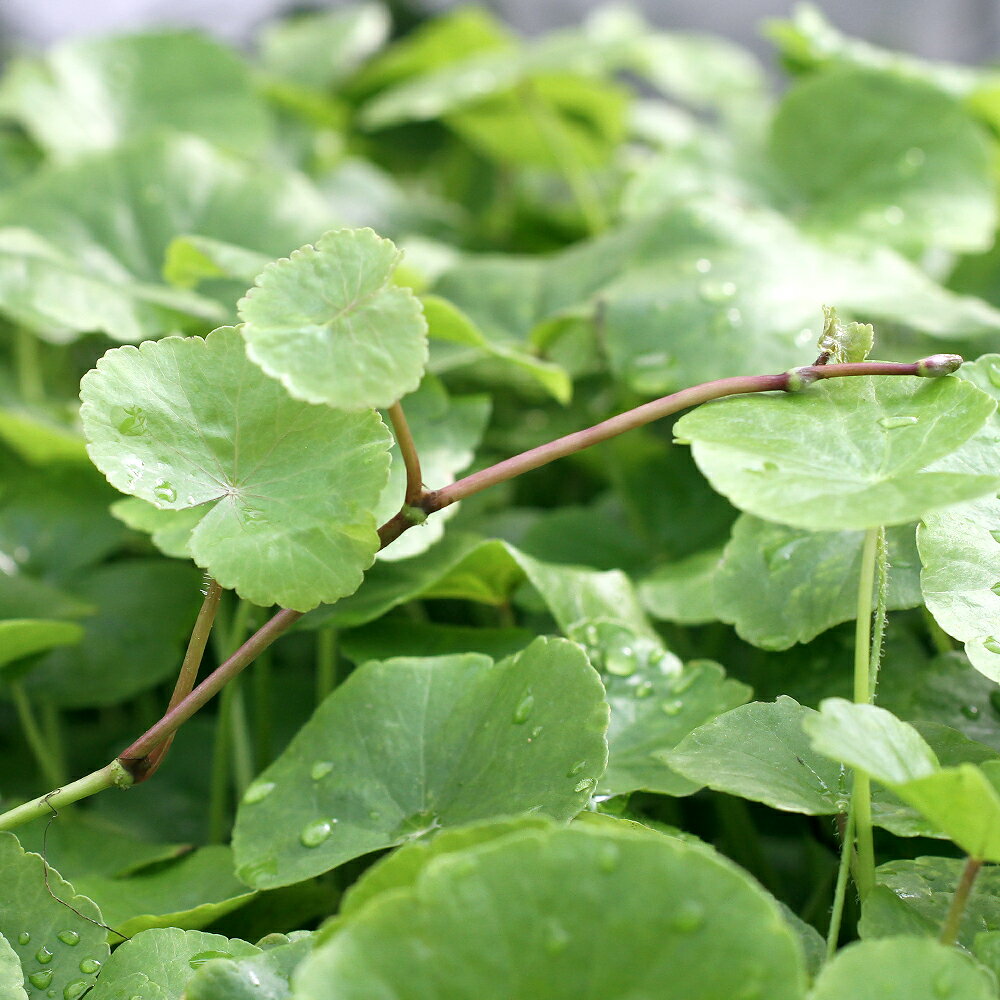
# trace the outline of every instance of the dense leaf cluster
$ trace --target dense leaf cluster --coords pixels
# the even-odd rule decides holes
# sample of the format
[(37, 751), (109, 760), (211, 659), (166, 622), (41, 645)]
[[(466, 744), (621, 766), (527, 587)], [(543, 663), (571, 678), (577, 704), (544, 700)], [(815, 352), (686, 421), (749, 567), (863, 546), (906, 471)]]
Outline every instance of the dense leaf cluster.
[[(1000, 556), (1000, 257), (997, 250), (1000, 74), (919, 61), (844, 37), (810, 7), (768, 28), (790, 78), (779, 97), (753, 56), (719, 39), (658, 31), (623, 9), (600, 10), (579, 28), (524, 43), (479, 8), (461, 8), (400, 34), (381, 5), (366, 3), (269, 24), (248, 56), (193, 33), (167, 32), (88, 40), (9, 60), (0, 79), (0, 602), (0, 832), (0, 885), (0, 999), (403, 1000), (997, 998), (1000, 966)], [(203, 674), (229, 659), (269, 618), (289, 631), (182, 729), (159, 771), (147, 745), (99, 787), (156, 771), (149, 781), (57, 810), (71, 781), (104, 764), (164, 715), (192, 624), (216, 612)], [(780, 394), (755, 387), (565, 456), (513, 479), (494, 473), (496, 463), (693, 384), (795, 368)], [(892, 362), (955, 351), (975, 360), (941, 378), (946, 363), (818, 381), (811, 364), (860, 365), (872, 353)], [(27, 824), (18, 809), (49, 787)], [(194, 681), (182, 671), (174, 708)]]

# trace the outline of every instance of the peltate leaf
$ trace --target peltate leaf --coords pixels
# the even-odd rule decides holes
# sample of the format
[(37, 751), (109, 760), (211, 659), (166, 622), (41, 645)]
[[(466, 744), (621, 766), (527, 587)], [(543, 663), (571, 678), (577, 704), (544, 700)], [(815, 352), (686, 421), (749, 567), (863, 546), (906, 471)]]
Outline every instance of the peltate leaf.
[(352, 858), (402, 842), (439, 827), (499, 815), (536, 810), (565, 820), (584, 807), (607, 763), (607, 710), (601, 683), (578, 646), (560, 639), (538, 639), (521, 654), (497, 664), (476, 654), (422, 660), (402, 659), (368, 664), (358, 670), (324, 702), (283, 753), (248, 789), (237, 815), (234, 844), (240, 878), (259, 888), (288, 884), (328, 870)]
[(212, 505), (193, 531), (189, 545), (192, 557), (222, 585), (259, 605), (277, 604), (303, 611), (353, 592), (378, 548), (374, 510), (388, 474), (388, 434), (373, 411), (350, 414), (294, 400), (246, 358), (243, 341), (236, 329), (222, 327), (207, 338), (171, 339), (111, 350), (83, 380), (81, 413), (92, 459), (115, 487), (170, 511)]
[(369, 229), (329, 231), (313, 245), (305, 246), (265, 268), (238, 307), (250, 357), (298, 398), (347, 410), (387, 407), (418, 386), (427, 357), (426, 325), (419, 302), (409, 290), (390, 283), (400, 256), (394, 245)]

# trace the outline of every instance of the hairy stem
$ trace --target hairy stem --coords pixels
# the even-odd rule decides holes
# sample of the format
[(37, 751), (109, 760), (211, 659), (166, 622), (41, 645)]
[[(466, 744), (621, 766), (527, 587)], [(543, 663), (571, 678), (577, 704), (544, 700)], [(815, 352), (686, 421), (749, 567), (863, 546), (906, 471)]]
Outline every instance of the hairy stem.
[[(223, 590), (215, 580), (209, 579), (203, 602), (196, 619), (168, 707), (168, 712), (174, 708), (190, 693), (193, 688), (213, 626)], [(147, 766), (140, 776), (136, 775), (136, 782), (147, 780), (158, 770), (173, 740), (173, 734), (147, 755)]]
[(111, 787), (128, 788), (133, 782), (132, 777), (117, 759), (95, 772), (11, 809), (0, 816), (0, 830), (13, 829), (36, 818), (51, 815), (60, 808), (90, 796)]
[(841, 842), (841, 852), (827, 937), (826, 959), (830, 960), (835, 954), (839, 940), (847, 889), (848, 877), (854, 852), (855, 820), (855, 802), (853, 796), (849, 805)]
[(404, 505), (409, 506), (416, 504), (424, 493), (420, 462), (415, 443), (400, 402), (396, 402), (390, 408), (388, 412), (398, 447), (403, 460), (406, 476), (406, 484), (404, 498)]
[[(872, 648), (871, 621), (880, 528), (871, 528), (865, 534), (859, 575), (854, 660), (854, 699), (856, 703), (869, 704), (873, 701), (872, 678)], [(855, 770), (851, 799), (851, 806), (855, 817), (857, 854), (855, 869), (855, 880), (861, 900), (865, 899), (874, 885), (874, 852), (871, 813), (870, 780), (866, 774)], [(851, 847), (845, 840), (845, 850)]]
[(950, 946), (955, 944), (958, 937), (962, 918), (983, 863), (981, 859), (968, 857), (940, 933), (939, 939), (942, 944)]

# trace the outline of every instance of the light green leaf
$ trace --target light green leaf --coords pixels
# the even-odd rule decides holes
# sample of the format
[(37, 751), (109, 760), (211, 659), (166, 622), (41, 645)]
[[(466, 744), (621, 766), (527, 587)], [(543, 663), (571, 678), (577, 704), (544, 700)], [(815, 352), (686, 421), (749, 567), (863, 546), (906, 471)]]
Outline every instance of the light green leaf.
[[(657, 834), (578, 828), (528, 831), (435, 859), (420, 874), (412, 887), (387, 894), (365, 907), (305, 962), (296, 977), (296, 995), (304, 1000), (353, 1000), (377, 995), (385, 1000), (453, 1000), (473, 996), (485, 1000), (615, 1000), (640, 996), (655, 1000), (714, 1000), (752, 990), (773, 1000), (798, 1000), (805, 988), (801, 947), (774, 902), (742, 872), (712, 853)], [(518, 956), (516, 961), (497, 961), (497, 955)], [(722, 949), (727, 961), (714, 961)]]
[(193, 531), (189, 545), (193, 558), (221, 584), (262, 607), (276, 603), (302, 612), (355, 591), (378, 546), (373, 512), (387, 476), (388, 433), (372, 411), (350, 414), (294, 400), (246, 358), (242, 339), (234, 328), (221, 328), (207, 338), (175, 339), (112, 350), (83, 381), (81, 414), (92, 460), (117, 488), (168, 510), (181, 510), (214, 503)]
[(606, 765), (607, 708), (600, 682), (579, 647), (562, 639), (539, 639), (523, 652), (498, 664), (473, 654), (424, 660), (404, 659), (369, 664), (354, 672), (320, 707), (280, 757), (250, 787), (238, 811), (234, 840), (239, 876), (259, 889), (287, 884), (318, 874), (360, 855), (406, 841), (439, 827), (497, 815), (536, 810), (565, 820), (585, 805)]
[(452, 303), (438, 295), (423, 295), (421, 300), (428, 325), (429, 338), (480, 349), (483, 353), (502, 362), (527, 375), (539, 384), (559, 402), (567, 404), (572, 394), (572, 384), (565, 370), (553, 363), (533, 356), (525, 351), (517, 342), (487, 338), (467, 314)]
[[(928, 513), (918, 531), (917, 539), (924, 568), (921, 579), (924, 597), (928, 609), (942, 628), (951, 635), (965, 643), (966, 653), (976, 669), (995, 681), (1000, 681), (1000, 511), (1000, 501), (991, 496), (940, 511)], [(995, 417), (959, 451), (945, 459), (945, 467), (959, 471), (990, 473), (996, 468), (996, 450), (1000, 440), (1000, 425)], [(988, 354), (962, 368), (960, 376), (995, 398), (1000, 397), (1000, 355)]]
[[(530, 830), (550, 830), (556, 826), (552, 820), (540, 814), (526, 814), (515, 818), (489, 820), (441, 831), (429, 838), (406, 843), (375, 863), (345, 893), (338, 915), (342, 919), (350, 919), (375, 898), (385, 893), (413, 887), (430, 864), (441, 857), (462, 852), (493, 841)], [(324, 932), (324, 939), (330, 935)]]
[(193, 327), (199, 332), (233, 316), (233, 304), (246, 287), (246, 281), (216, 281), (204, 286), (201, 294), (168, 286), (162, 276), (165, 257), (174, 238), (202, 236), (266, 256), (270, 261), (316, 236), (335, 221), (324, 197), (301, 175), (232, 158), (193, 136), (156, 135), (112, 151), (90, 155), (73, 164), (45, 169), (0, 199), (0, 309), (53, 342), (65, 342), (97, 329), (120, 341), (137, 341)]
[(233, 49), (191, 32), (167, 32), (71, 41), (57, 47), (41, 58), (23, 58), (12, 64), (0, 90), (0, 108), (23, 124), (37, 142), (58, 160), (113, 147), (139, 134), (165, 128), (194, 134), (235, 151), (251, 151), (264, 145), (270, 130), (266, 111), (252, 84), (248, 68)]
[(757, 702), (735, 708), (691, 732), (666, 758), (672, 767), (690, 780), (733, 795), (767, 804), (773, 808), (812, 815), (822, 815), (846, 811), (848, 793), (844, 769), (814, 751), (803, 728), (805, 721), (818, 714), (783, 695), (773, 704)]
[(643, 579), (638, 587), (638, 593), (644, 607), (654, 618), (686, 624), (701, 624), (718, 620), (714, 596), (715, 580), (723, 552), (719, 547), (697, 553), (675, 562), (665, 564)]
[(21, 659), (58, 646), (72, 645), (78, 643), (84, 635), (84, 629), (76, 623), (39, 619), (22, 619), (18, 620), (0, 620), (0, 670), (8, 664)]
[(282, 19), (267, 25), (260, 35), (261, 60), (267, 72), (306, 88), (322, 90), (340, 82), (383, 45), (387, 39), (391, 25), (388, 11), (381, 3), (353, 3), (343, 8), (309, 12), (296, 17)]
[(854, 323), (844, 324), (839, 318), (835, 309), (831, 307), (824, 307), (824, 327), (817, 345), (819, 350), (826, 358), (826, 363), (840, 363), (861, 362), (866, 360), (874, 345), (874, 328), (869, 324)]
[(49, 614), (61, 618), (79, 618), (93, 613), (95, 609), (92, 604), (25, 574), (8, 575), (0, 572), (0, 618), (39, 618)]
[(49, 468), (55, 463), (86, 463), (85, 445), (81, 435), (47, 411), (21, 405), (0, 407), (0, 439), (27, 462)]
[(89, 996), (91, 1000), (126, 1000), (133, 995), (141, 995), (154, 1000), (181, 1000), (187, 983), (202, 966), (216, 958), (242, 958), (260, 954), (262, 950), (246, 942), (196, 930), (184, 930), (177, 928), (155, 928), (142, 931), (117, 948), (105, 967), (96, 987)]
[(109, 706), (147, 689), (175, 674), (200, 601), (200, 576), (193, 567), (154, 558), (114, 562), (100, 566), (77, 580), (73, 591), (97, 605), (97, 613), (85, 620), (83, 636), (78, 645), (51, 651), (33, 664), (24, 681), (28, 690), (51, 704), (66, 707)]
[(0, 870), (3, 874), (3, 905), (0, 909), (0, 932), (15, 951), (23, 972), (25, 988), (32, 1000), (40, 1000), (51, 990), (77, 998), (94, 983), (95, 976), (107, 960), (109, 951), (99, 909), (94, 902), (84, 896), (75, 894), (72, 886), (51, 867), (46, 868), (40, 856), (23, 851), (14, 835), (0, 831)]
[[(920, 857), (913, 860), (896, 860), (879, 866), (875, 872), (877, 884), (892, 892), (909, 914), (911, 928), (921, 925), (927, 936), (937, 936), (947, 915), (965, 863), (962, 859), (939, 857)], [(959, 928), (958, 942), (966, 948), (971, 948), (978, 932), (1000, 930), (1000, 869), (986, 865), (976, 878), (975, 888), (966, 905)], [(888, 909), (884, 904), (877, 905), (877, 913), (869, 917), (867, 903), (863, 909), (860, 928), (865, 938), (890, 936), (904, 931), (891, 929), (882, 918), (882, 913)]]
[(944, 997), (960, 997), (964, 1000), (991, 1000), (997, 995), (993, 978), (968, 955), (934, 941), (916, 937), (896, 937), (881, 940), (857, 942), (840, 951), (822, 970), (809, 996), (811, 1000), (891, 1000), (940, 1000)]
[(848, 231), (910, 250), (938, 245), (953, 250), (984, 250), (992, 244), (996, 221), (995, 194), (988, 138), (961, 106), (934, 86), (894, 75), (853, 69), (839, 69), (809, 78), (792, 89), (782, 102), (773, 123), (770, 141), (773, 160), (806, 203), (805, 224), (817, 232)]
[(290, 979), (298, 966), (308, 955), (313, 947), (312, 935), (307, 931), (295, 932), (294, 938), (286, 943), (266, 948), (262, 953), (238, 959), (213, 959), (199, 969), (185, 987), (183, 1000), (283, 1000), (291, 995)]
[(178, 288), (193, 289), (206, 280), (224, 278), (237, 280), (248, 286), (271, 260), (270, 256), (230, 243), (204, 236), (188, 235), (175, 237), (166, 247), (163, 268), (163, 275), (167, 282)]
[[(743, 513), (735, 523), (730, 541), (714, 575), (714, 609), (719, 619), (734, 625), (741, 638), (763, 649), (786, 649), (797, 643), (807, 643), (827, 629), (857, 616), (857, 587), (864, 537), (863, 532), (832, 531), (814, 532), (772, 523)], [(887, 602), (888, 609), (910, 608), (921, 604), (918, 558), (912, 525), (888, 530), (890, 575)]]
[(16, 951), (0, 933), (0, 1000), (28, 1000), (28, 995), (23, 986), (24, 976)]
[[(485, 395), (450, 396), (436, 377), (427, 374), (417, 390), (400, 401), (419, 456), (422, 479), (429, 489), (438, 489), (455, 481), (456, 475), (471, 464), (489, 419), (492, 401)], [(423, 524), (410, 530), (380, 552), (380, 558), (392, 561), (406, 558), (424, 551), (442, 537), (450, 511), (456, 514), (458, 505), (452, 505)], [(406, 471), (398, 446), (394, 444), (391, 454), (390, 477), (375, 512), (377, 523), (385, 523), (402, 508), (405, 495)]]
[(816, 750), (826, 756), (867, 772), (873, 778), (897, 791), (903, 783), (933, 775), (938, 769), (938, 762), (935, 754), (916, 730), (887, 711), (872, 705), (856, 704), (840, 698), (829, 698), (822, 702), (819, 713), (811, 713), (801, 723)]
[(312, 246), (307, 245), (265, 268), (238, 307), (249, 356), (298, 398), (350, 410), (389, 406), (418, 386), (427, 357), (426, 326), (419, 302), (409, 290), (390, 283), (400, 256), (394, 245), (369, 229), (329, 231)]
[(705, 405), (681, 418), (675, 426), (676, 436), (694, 443), (694, 458), (713, 486), (737, 506), (762, 518), (812, 530), (854, 530), (909, 522), (934, 509), (996, 491), (999, 481), (993, 476), (927, 470), (928, 465), (962, 446), (991, 416), (996, 402), (964, 381), (948, 377), (932, 380), (903, 377), (860, 377), (818, 384), (797, 395), (736, 397)]
[(106, 923), (125, 938), (152, 927), (179, 927), (185, 929), (200, 929), (247, 903), (256, 895), (234, 876), (231, 848), (215, 845), (200, 848), (165, 866), (146, 872), (142, 871), (123, 877), (88, 875), (78, 877), (75, 883), (80, 891), (94, 899), (101, 908)]

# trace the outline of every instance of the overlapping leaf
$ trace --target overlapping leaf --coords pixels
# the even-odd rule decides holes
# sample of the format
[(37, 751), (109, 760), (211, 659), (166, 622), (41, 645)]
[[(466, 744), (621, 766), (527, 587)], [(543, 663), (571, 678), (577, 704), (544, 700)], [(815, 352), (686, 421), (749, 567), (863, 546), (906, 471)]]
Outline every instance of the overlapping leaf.
[(813, 385), (806, 392), (790, 396), (760, 395), (722, 400), (683, 416), (676, 426), (677, 436), (693, 443), (694, 458), (713, 486), (741, 509), (771, 521), (819, 531), (861, 529), (909, 522), (932, 510), (996, 491), (997, 476), (932, 470), (927, 467), (964, 444), (994, 413), (996, 402), (966, 382), (953, 378), (930, 380), (902, 377), (861, 377)]
[(393, 244), (367, 229), (330, 231), (317, 241), (266, 267), (239, 306), (250, 357), (298, 398), (351, 410), (389, 406), (418, 386), (427, 357), (426, 326), (419, 303), (409, 290), (390, 283), (400, 255)]
[(475, 654), (429, 659), (401, 659), (369, 664), (359, 669), (326, 700), (276, 761), (251, 785), (238, 812), (234, 841), (239, 876), (257, 888), (288, 884), (320, 873), (360, 855), (399, 843), (440, 827), (498, 815), (535, 811), (566, 819), (586, 804), (607, 762), (607, 709), (601, 684), (579, 647), (562, 639), (539, 639), (520, 654), (498, 664)]
[(84, 381), (82, 416), (92, 459), (117, 488), (170, 511), (206, 506), (206, 513), (193, 531), (189, 545), (192, 557), (225, 587), (232, 587), (251, 602), (306, 610), (354, 591), (379, 546), (373, 512), (386, 481), (388, 434), (372, 411), (350, 414), (294, 400), (247, 359), (239, 332), (224, 327), (207, 338), (173, 339), (113, 350)]
[[(451, 1000), (471, 996), (492, 1000), (649, 997), (653, 1000), (706, 1000), (753, 991), (776, 1000), (797, 1000), (805, 990), (801, 948), (772, 900), (734, 867), (702, 848), (655, 834), (575, 827), (567, 830), (528, 830), (436, 858), (419, 873), (413, 885), (377, 898), (358, 912), (305, 962), (296, 977), (297, 995), (312, 1000), (369, 998), (376, 992), (388, 1000)], [(497, 955), (517, 955), (517, 961), (497, 961)], [(716, 960), (722, 947), (727, 961)]]

